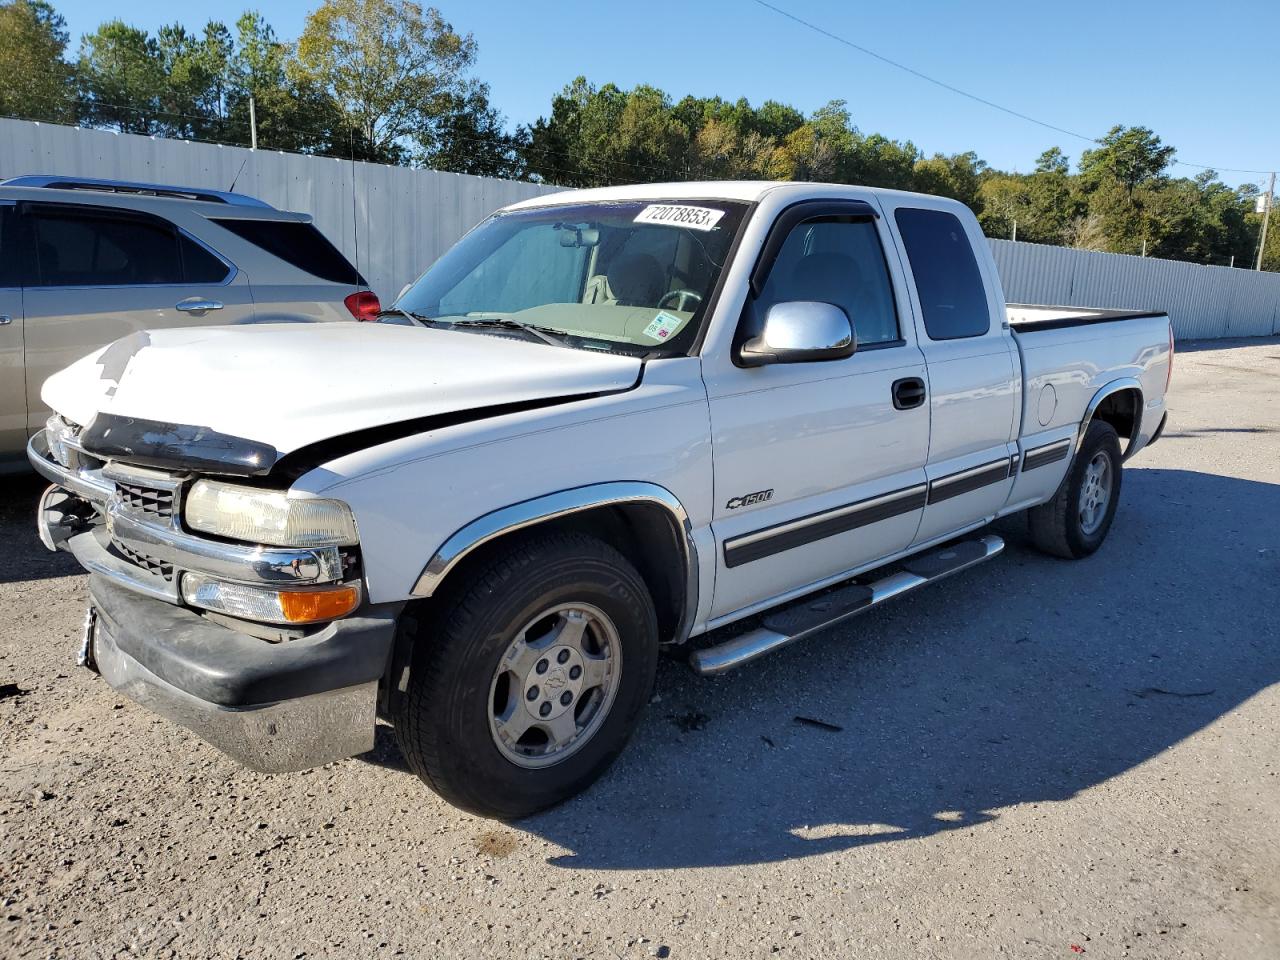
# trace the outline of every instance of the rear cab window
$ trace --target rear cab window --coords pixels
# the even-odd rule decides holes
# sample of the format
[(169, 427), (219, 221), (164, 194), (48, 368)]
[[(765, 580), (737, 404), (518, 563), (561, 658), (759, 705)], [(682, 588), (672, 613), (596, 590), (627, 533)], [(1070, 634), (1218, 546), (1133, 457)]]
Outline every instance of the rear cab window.
[(900, 207), (895, 211), (895, 218), (911, 268), (920, 302), (927, 335), (934, 341), (978, 337), (990, 331), (991, 319), (985, 284), (966, 232), (959, 218), (948, 212), (924, 208)]
[(337, 284), (367, 286), (366, 282), (351, 262), (311, 223), (286, 220), (268, 220), (210, 217), (210, 221), (271, 255), (316, 278)]

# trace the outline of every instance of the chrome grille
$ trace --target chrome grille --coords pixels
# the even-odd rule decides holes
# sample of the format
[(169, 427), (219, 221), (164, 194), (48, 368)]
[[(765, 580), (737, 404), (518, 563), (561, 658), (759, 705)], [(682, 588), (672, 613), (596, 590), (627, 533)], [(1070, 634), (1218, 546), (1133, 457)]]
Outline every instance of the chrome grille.
[(174, 512), (174, 491), (160, 489), (124, 482), (117, 480), (115, 483), (120, 503), (128, 509), (166, 520), (172, 519)]
[(153, 575), (158, 576), (167, 582), (172, 582), (174, 575), (173, 566), (131, 549), (113, 537), (111, 541), (112, 546), (121, 556), (141, 569)]

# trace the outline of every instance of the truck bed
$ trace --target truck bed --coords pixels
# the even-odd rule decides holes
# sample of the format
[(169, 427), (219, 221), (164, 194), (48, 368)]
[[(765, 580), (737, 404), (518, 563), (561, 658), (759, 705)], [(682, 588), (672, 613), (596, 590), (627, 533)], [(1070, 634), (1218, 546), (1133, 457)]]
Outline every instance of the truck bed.
[(1136, 436), (1124, 436), (1126, 456), (1136, 452), (1151, 438), (1164, 414), (1163, 400), (1171, 359), (1170, 320), (1164, 312), (1017, 304), (1008, 304), (1007, 315), (1021, 361), (1024, 378), (1023, 405), (1020, 433), (1028, 447), (1058, 437), (1057, 431), (1073, 429), (1083, 418), (1087, 407), (1100, 389), (1121, 380), (1141, 390), (1144, 404), (1138, 415)]
[(1158, 311), (1141, 311), (1065, 306), (1009, 303), (1006, 308), (1006, 315), (1011, 328), (1016, 333), (1034, 332), (1134, 320), (1165, 317), (1165, 313)]

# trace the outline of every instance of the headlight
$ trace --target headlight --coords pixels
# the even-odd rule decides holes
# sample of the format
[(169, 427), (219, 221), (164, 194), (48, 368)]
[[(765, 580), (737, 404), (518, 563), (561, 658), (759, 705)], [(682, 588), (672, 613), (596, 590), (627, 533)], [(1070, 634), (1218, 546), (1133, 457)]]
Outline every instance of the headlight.
[(46, 420), (46, 438), (51, 456), (63, 467), (72, 468), (71, 453), (66, 446), (67, 441), (75, 439), (77, 428), (55, 413)]
[(355, 520), (348, 506), (341, 501), (326, 499), (292, 498), (281, 492), (244, 487), (208, 480), (195, 482), (184, 502), (183, 515), (186, 525), (191, 529), (235, 540), (278, 546), (311, 547), (352, 545), (358, 542)]

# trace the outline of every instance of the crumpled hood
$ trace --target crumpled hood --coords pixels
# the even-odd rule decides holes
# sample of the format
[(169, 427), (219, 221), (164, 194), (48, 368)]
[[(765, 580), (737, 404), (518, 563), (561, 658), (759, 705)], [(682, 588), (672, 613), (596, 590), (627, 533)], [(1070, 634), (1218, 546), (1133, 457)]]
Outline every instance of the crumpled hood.
[(148, 331), (129, 336), (75, 363), (46, 380), (41, 395), (48, 407), (82, 426), (99, 413), (199, 427), (271, 445), (281, 456), (311, 443), (376, 426), (500, 405), (625, 390), (637, 383), (642, 364), (635, 358), (558, 347), (479, 333), (369, 323), (328, 323), (320, 324), (273, 324)]

